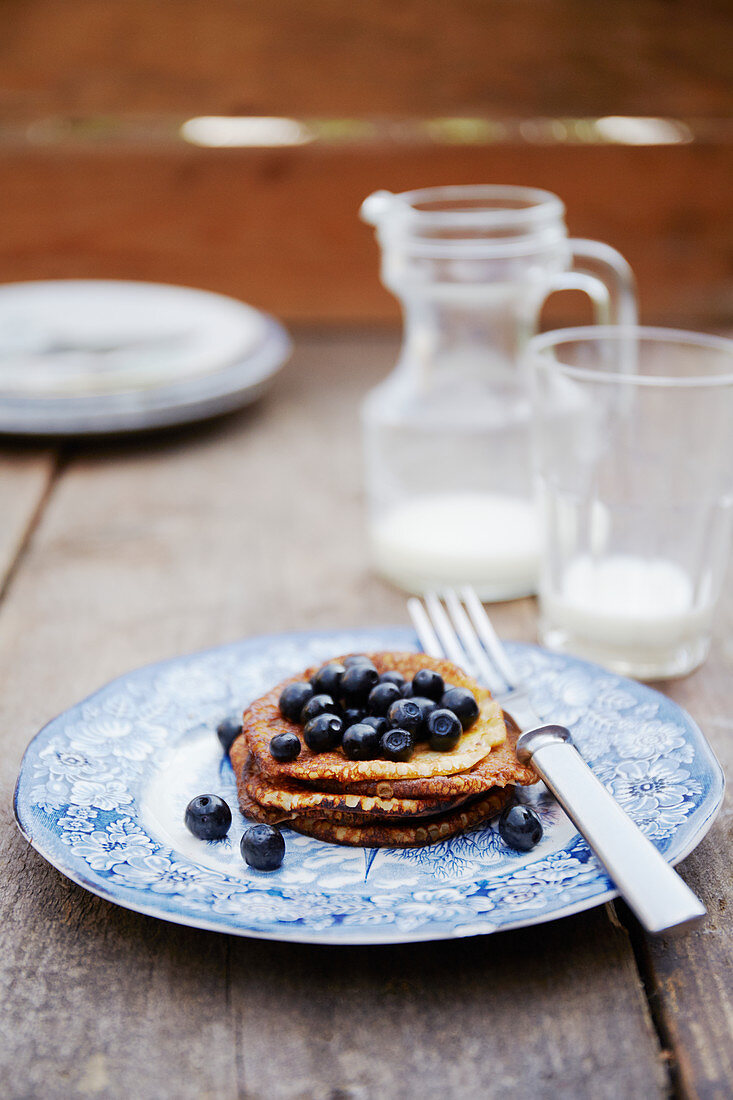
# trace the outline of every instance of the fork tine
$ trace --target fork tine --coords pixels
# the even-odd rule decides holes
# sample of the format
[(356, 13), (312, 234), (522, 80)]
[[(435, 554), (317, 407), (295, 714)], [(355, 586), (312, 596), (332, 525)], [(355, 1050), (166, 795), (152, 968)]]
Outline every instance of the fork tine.
[(502, 680), (481, 644), (478, 635), (456, 593), (453, 589), (445, 589), (443, 595), (450, 616), (462, 643), (470, 655), (478, 672), (479, 676), (494, 695), (503, 689)]
[(447, 658), (459, 666), (466, 665), (466, 654), (450, 621), (435, 592), (427, 592), (424, 599), (428, 614)]
[(512, 690), (517, 687), (518, 677), (504, 650), (501, 642), (484, 608), (474, 590), (469, 586), (464, 586), (461, 591), (469, 615), (483, 644), (506, 682), (507, 687)]
[(441, 658), (444, 652), (422, 603), (416, 597), (412, 597), (407, 600), (407, 609), (410, 616), (423, 649), (427, 655), (437, 658)]

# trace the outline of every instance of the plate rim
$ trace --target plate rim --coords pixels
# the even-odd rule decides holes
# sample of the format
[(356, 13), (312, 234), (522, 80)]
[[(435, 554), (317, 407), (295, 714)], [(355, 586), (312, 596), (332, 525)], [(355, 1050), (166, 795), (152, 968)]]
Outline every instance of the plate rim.
[[(179, 913), (123, 897), (86, 877), (71, 860), (60, 860), (50, 846), (46, 847), (31, 832), (20, 805), (20, 792), (25, 767), (34, 746), (60, 719), (132, 675), (162, 670), (183, 660), (206, 657), (248, 643), (266, 642), (271, 644), (300, 637), (319, 640), (349, 634), (398, 634), (404, 642), (417, 643), (417, 635), (407, 626), (378, 624), (371, 627), (348, 627), (263, 633), (133, 667), (106, 682), (47, 721), (30, 740), (23, 753), (13, 794), (13, 809), (16, 825), (27, 843), (51, 866), (66, 878), (87, 891), (121, 908), (176, 925), (242, 937), (288, 943), (297, 943), (337, 948), (351, 946), (386, 946), (422, 942), (440, 942), (506, 932), (532, 927), (589, 910), (619, 897), (619, 891), (612, 887), (604, 891), (537, 915), (495, 925), (487, 918), (484, 930), (472, 926), (466, 931), (461, 931), (461, 926), (443, 931), (432, 930), (403, 932), (398, 935), (386, 925), (382, 937), (371, 926), (368, 936), (363, 928), (358, 934), (341, 936), (337, 939), (289, 927), (287, 936), (282, 929), (273, 931), (232, 925), (224, 926), (219, 922), (189, 913)], [(717, 780), (707, 814), (683, 846), (668, 862), (674, 867), (684, 860), (699, 844), (711, 828), (722, 808), (726, 783), (724, 771), (712, 747), (699, 726), (687, 710), (656, 689), (636, 681), (631, 681), (674, 706), (685, 718), (707, 752), (711, 778)], [(508, 646), (561, 656), (598, 674), (612, 675), (623, 682), (630, 679), (613, 673), (598, 664), (566, 654), (559, 655), (535, 643), (510, 641)], [(435, 890), (445, 888), (436, 882)], [(52, 834), (46, 827), (42, 832)]]

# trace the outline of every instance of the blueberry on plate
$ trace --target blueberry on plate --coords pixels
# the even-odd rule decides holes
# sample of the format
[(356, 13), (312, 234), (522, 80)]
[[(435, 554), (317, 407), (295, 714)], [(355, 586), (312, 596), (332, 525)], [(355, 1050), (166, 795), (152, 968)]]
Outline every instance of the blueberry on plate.
[(285, 843), (281, 832), (277, 827), (264, 824), (258, 824), (251, 827), (244, 832), (240, 844), (241, 853), (247, 864), (257, 870), (266, 871), (273, 871), (281, 866), (285, 852)]
[(308, 681), (299, 681), (287, 685), (283, 690), (279, 699), (279, 708), (282, 715), (287, 719), (296, 723), (300, 721), (300, 716), (303, 708), (314, 695), (314, 689)]
[(401, 691), (400, 687), (392, 683), (387, 682), (385, 683), (378, 683), (372, 689), (369, 694), (367, 702), (368, 709), (371, 714), (379, 716), (385, 716), (391, 704), (401, 698)]
[(403, 762), (408, 761), (414, 753), (415, 745), (414, 735), (410, 731), (403, 729), (391, 729), (383, 733), (380, 742), (381, 755), (390, 761)]
[(406, 729), (415, 734), (420, 730), (423, 720), (422, 707), (413, 699), (400, 699), (390, 706), (387, 715), (389, 725), (393, 728)]
[(419, 670), (414, 676), (412, 681), (414, 694), (420, 696), (429, 698), (437, 702), (443, 695), (445, 688), (444, 681), (441, 675), (432, 669), (425, 668)]
[(303, 733), (304, 740), (309, 749), (315, 753), (320, 753), (333, 750), (340, 745), (343, 731), (343, 719), (337, 715), (328, 713), (322, 713), (311, 719), (305, 726)]
[(322, 714), (338, 714), (338, 708), (335, 702), (331, 696), (324, 693), (313, 695), (305, 704), (300, 713), (300, 723), (305, 726), (311, 720)]
[(192, 799), (186, 807), (184, 819), (185, 825), (193, 835), (202, 840), (216, 840), (225, 837), (230, 827), (232, 820), (231, 812), (227, 803), (217, 795), (209, 794), (203, 794)]
[(359, 723), (350, 727), (344, 732), (342, 744), (343, 751), (348, 758), (354, 760), (369, 760), (374, 759), (379, 755), (380, 747), (380, 736), (378, 731), (371, 725), (364, 723)]
[(352, 655), (344, 658), (343, 663), (346, 668), (349, 668), (361, 664), (370, 665), (374, 667), (370, 659), (365, 655)]
[(381, 683), (393, 683), (402, 688), (406, 682), (405, 678), (401, 673), (396, 670), (388, 670), (380, 674), (379, 681)]
[(436, 709), (429, 716), (427, 720), (428, 737), (431, 750), (443, 752), (452, 751), (457, 745), (463, 733), (463, 729), (459, 718), (454, 712), (446, 709)]
[(238, 718), (232, 717), (227, 717), (216, 728), (217, 736), (225, 753), (228, 753), (235, 739), (242, 732), (242, 723)]
[(299, 738), (293, 731), (289, 730), (275, 736), (270, 740), (269, 749), (271, 756), (278, 762), (283, 763), (295, 760), (301, 751), (301, 743)]
[(311, 679), (311, 683), (316, 694), (328, 694), (334, 699), (338, 697), (340, 688), (341, 679), (346, 669), (344, 665), (337, 662), (329, 662), (320, 668)]
[(367, 699), (371, 691), (378, 682), (378, 672), (372, 664), (359, 664), (347, 668), (341, 679), (340, 690), (340, 698), (344, 707), (364, 706)]
[(498, 829), (500, 835), (507, 845), (521, 851), (529, 851), (541, 840), (543, 833), (543, 827), (535, 811), (529, 807), (522, 804), (515, 804), (506, 808), (500, 816)]
[(441, 708), (453, 711), (459, 719), (464, 730), (470, 728), (475, 722), (479, 715), (479, 706), (472, 692), (464, 687), (449, 686), (443, 694), (440, 704)]
[(360, 719), (361, 723), (372, 726), (372, 728), (376, 730), (380, 737), (388, 728), (388, 723), (386, 717), (381, 716), (369, 715), (370, 716), (365, 716)]

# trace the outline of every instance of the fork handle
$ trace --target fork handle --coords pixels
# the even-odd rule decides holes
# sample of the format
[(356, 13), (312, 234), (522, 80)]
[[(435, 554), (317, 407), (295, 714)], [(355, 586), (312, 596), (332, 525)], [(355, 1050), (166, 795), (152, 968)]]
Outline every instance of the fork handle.
[(707, 909), (655, 847), (631, 820), (596, 777), (570, 741), (570, 732), (562, 726), (548, 725), (529, 730), (521, 735), (517, 743), (517, 755), (522, 762), (530, 762), (599, 859), (621, 894), (647, 931), (656, 934), (680, 931), (697, 923), (705, 917)]

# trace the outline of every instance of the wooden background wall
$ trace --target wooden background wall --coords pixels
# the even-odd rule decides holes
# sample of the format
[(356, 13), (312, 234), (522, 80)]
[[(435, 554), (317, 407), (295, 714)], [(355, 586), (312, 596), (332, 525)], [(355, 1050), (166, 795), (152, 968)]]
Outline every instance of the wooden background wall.
[[(548, 187), (566, 200), (571, 233), (606, 240), (622, 250), (637, 271), (644, 320), (717, 327), (733, 323), (733, 274), (730, 2), (670, 0), (365, 0), (351, 5), (338, 0), (22, 0), (0, 0), (0, 280), (84, 276), (150, 279), (193, 284), (238, 295), (291, 321), (377, 321), (396, 317), (394, 303), (378, 283), (377, 254), (371, 231), (357, 220), (358, 204), (370, 191), (457, 182), (502, 182)], [(190, 115), (276, 115), (317, 121), (315, 142), (278, 150), (197, 148), (180, 139), (179, 126)], [(684, 143), (642, 146), (582, 140), (582, 128), (525, 125), (533, 119), (583, 119), (609, 115), (654, 116), (684, 121)], [(460, 141), (450, 129), (424, 126), (425, 120), (451, 116), (507, 123), (505, 131)], [(371, 123), (361, 130), (337, 124), (344, 118)]]

